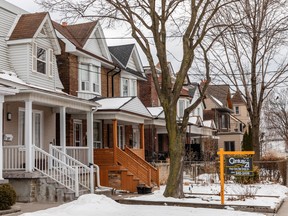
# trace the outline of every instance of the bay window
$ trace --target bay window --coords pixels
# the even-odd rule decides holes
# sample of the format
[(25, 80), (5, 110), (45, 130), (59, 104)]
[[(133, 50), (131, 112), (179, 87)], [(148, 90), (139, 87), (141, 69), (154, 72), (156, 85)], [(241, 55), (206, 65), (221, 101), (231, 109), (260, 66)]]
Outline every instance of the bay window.
[(100, 94), (100, 87), (101, 89), (100, 82), (100, 68), (97, 66), (90, 64), (80, 64), (79, 67), (79, 91), (84, 92), (95, 93)]
[(122, 91), (121, 92), (121, 96), (137, 96), (137, 80), (135, 79), (122, 78), (121, 81), (121, 87)]

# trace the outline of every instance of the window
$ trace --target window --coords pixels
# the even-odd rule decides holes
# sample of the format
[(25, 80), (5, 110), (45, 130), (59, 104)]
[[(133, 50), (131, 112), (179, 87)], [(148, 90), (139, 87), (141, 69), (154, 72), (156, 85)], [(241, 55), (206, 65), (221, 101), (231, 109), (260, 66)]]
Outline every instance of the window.
[(228, 130), (228, 116), (226, 114), (222, 114), (221, 117), (221, 128), (227, 128)]
[(239, 115), (240, 113), (239, 106), (235, 106), (234, 109), (236, 115)]
[(183, 100), (179, 100), (178, 105), (178, 114), (180, 118), (184, 116), (185, 105), (185, 101)]
[(100, 94), (100, 68), (94, 65), (90, 64), (91, 65), (85, 64), (81, 64), (80, 63), (79, 68), (80, 91), (97, 93)]
[(125, 145), (125, 140), (124, 133), (125, 135), (124, 127), (123, 125), (119, 125), (118, 128), (118, 146), (120, 149), (124, 149)]
[(133, 148), (135, 149), (139, 149), (140, 147), (140, 133), (138, 128), (133, 128)]
[(53, 50), (51, 49), (46, 49), (37, 45), (38, 44), (34, 43), (32, 45), (32, 71), (37, 72), (43, 74), (48, 74), (50, 77), (53, 76)]
[(123, 81), (121, 83), (122, 87), (121, 85), (122, 91), (122, 96), (137, 96), (137, 80), (135, 79), (122, 78), (121, 80)]
[(102, 143), (102, 129), (101, 122), (95, 121), (93, 124), (93, 134), (94, 148), (103, 148)]
[(235, 142), (233, 141), (225, 141), (224, 144), (224, 150), (227, 151), (235, 151)]
[(73, 132), (74, 142), (74, 146), (83, 146), (82, 137), (82, 121), (80, 120), (74, 120), (73, 127)]
[[(43, 134), (42, 136), (43, 131), (42, 126), (43, 128), (43, 119), (42, 121), (43, 112), (41, 111), (33, 110), (32, 113), (32, 144), (40, 148), (42, 147), (42, 140)], [(22, 107), (20, 110), (19, 108), (19, 144), (21, 145), (25, 145), (25, 111)]]
[(122, 87), (122, 92), (123, 96), (128, 96), (129, 82), (129, 80), (127, 79), (123, 79), (123, 80), (122, 84), (123, 82)]

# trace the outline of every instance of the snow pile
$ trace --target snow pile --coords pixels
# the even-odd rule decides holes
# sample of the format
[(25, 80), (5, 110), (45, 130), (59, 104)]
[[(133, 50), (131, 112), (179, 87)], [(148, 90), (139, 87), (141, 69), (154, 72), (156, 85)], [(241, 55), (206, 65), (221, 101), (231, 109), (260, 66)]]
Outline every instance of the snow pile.
[(122, 205), (117, 203), (111, 199), (102, 195), (88, 194), (90, 195), (83, 195), (75, 201), (53, 208), (32, 213), (26, 213), (21, 216), (81, 216), (93, 216), (97, 215), (104, 216), (145, 216), (149, 215), (166, 216), (181, 216), (194, 215), (209, 216), (213, 215), (218, 216), (265, 216), (261, 214), (246, 212), (240, 212), (234, 211), (230, 207), (229, 210), (208, 209), (202, 208), (179, 207), (163, 206), (154, 206), (132, 205)]

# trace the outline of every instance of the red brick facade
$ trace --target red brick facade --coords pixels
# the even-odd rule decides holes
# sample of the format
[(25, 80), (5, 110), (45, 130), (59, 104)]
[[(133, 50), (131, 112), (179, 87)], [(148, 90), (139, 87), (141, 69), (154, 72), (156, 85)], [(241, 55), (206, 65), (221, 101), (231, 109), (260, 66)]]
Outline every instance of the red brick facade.
[(139, 81), (139, 89), (142, 89), (139, 91), (139, 97), (143, 104), (147, 107), (153, 107), (160, 106), (158, 98), (158, 95), (156, 91), (152, 76), (150, 73), (146, 74), (147, 80), (148, 81)]

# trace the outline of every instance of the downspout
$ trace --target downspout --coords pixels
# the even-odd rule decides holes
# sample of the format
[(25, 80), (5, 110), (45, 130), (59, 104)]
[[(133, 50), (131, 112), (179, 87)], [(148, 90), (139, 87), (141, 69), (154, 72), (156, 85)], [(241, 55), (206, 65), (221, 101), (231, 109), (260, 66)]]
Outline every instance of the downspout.
[(119, 68), (119, 71), (112, 75), (112, 97), (114, 97), (114, 76), (120, 73), (121, 72), (121, 68)]
[(108, 71), (107, 74), (107, 97), (109, 97), (109, 73), (113, 72), (117, 67), (118, 66), (114, 66), (114, 68)]

